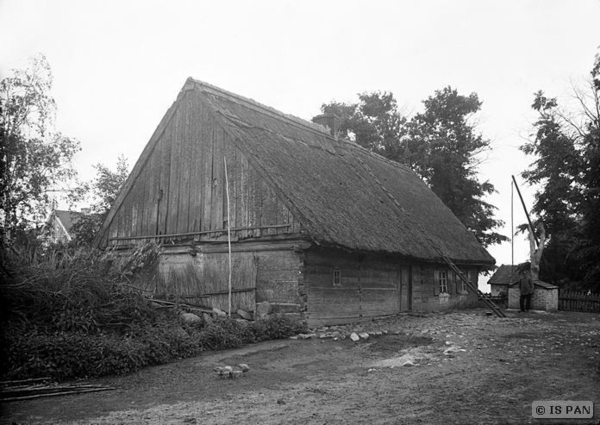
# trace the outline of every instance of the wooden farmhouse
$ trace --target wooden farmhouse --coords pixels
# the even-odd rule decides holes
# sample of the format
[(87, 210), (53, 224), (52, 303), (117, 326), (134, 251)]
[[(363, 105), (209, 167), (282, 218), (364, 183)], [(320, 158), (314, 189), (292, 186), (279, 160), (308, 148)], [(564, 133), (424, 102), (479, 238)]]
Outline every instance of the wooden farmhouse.
[[(231, 231), (233, 310), (255, 311), (259, 303), (269, 302), (273, 312), (298, 315), (312, 326), (345, 323), (414, 310), (436, 310), (473, 296), (443, 261), (433, 243), (477, 284), (478, 270), (494, 265), (495, 260), (412, 170), (373, 153), (352, 142), (336, 138), (327, 127), (293, 117), (243, 97), (189, 78), (146, 146), (95, 240), (95, 246), (130, 248), (148, 239), (162, 242), (161, 272), (170, 283), (167, 289), (185, 297), (201, 297), (204, 304), (228, 310), (228, 227)], [(331, 116), (319, 116), (316, 120), (333, 121)]]

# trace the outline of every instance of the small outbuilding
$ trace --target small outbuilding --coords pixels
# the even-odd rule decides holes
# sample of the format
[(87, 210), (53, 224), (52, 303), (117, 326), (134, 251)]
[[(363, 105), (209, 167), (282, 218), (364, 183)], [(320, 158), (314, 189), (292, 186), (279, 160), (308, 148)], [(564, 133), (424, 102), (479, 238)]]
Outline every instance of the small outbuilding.
[(520, 278), (517, 265), (501, 265), (488, 280), (488, 284), (490, 285), (490, 292), (493, 297), (498, 297), (502, 294), (508, 294), (508, 289), (509, 285), (513, 283), (518, 282)]
[[(534, 280), (534, 292), (531, 301), (531, 309), (551, 312), (558, 310), (558, 286), (553, 285), (539, 280)], [(520, 299), (519, 280), (508, 285), (508, 309), (520, 309)]]
[(252, 312), (268, 303), (271, 311), (295, 315), (307, 321), (311, 326), (352, 322), (414, 310), (437, 310), (475, 297), (454, 274), (440, 254), (451, 259), (476, 286), (479, 271), (494, 265), (494, 260), (470, 232), (410, 168), (373, 153), (352, 142), (336, 137), (334, 116), (319, 116), (312, 123), (280, 112), (249, 99), (193, 79), (188, 79), (174, 104), (170, 107), (138, 160), (96, 238), (95, 245), (103, 248), (130, 249), (150, 239), (162, 243), (161, 272), (170, 283), (168, 288), (182, 296), (198, 296), (211, 306), (226, 310), (228, 301), (229, 240), (232, 254), (233, 308)]

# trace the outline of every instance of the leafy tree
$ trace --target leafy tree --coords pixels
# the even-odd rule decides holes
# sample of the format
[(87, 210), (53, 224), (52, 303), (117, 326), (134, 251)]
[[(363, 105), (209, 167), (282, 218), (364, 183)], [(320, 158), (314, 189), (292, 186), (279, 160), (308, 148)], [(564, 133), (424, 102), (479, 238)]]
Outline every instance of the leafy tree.
[(565, 278), (572, 281), (582, 281), (585, 287), (600, 289), (600, 190), (600, 59), (597, 55), (589, 87), (585, 91), (575, 88), (574, 93), (579, 107), (574, 111), (565, 110), (558, 105), (556, 98), (547, 98), (541, 90), (535, 94), (532, 108), (538, 112), (538, 119), (534, 125), (536, 130), (534, 139), (521, 146), (521, 150), (536, 159), (522, 175), (528, 183), (538, 186), (533, 211), (546, 226), (550, 239), (544, 254), (546, 271), (542, 269), (542, 277), (556, 282)]
[(91, 202), (90, 214), (85, 215), (78, 219), (73, 225), (72, 230), (75, 235), (75, 244), (80, 245), (91, 245), (102, 224), (107, 216), (129, 174), (129, 166), (126, 158), (122, 155), (118, 158), (115, 171), (100, 163), (94, 165), (96, 172), (96, 177), (89, 182), (85, 183), (71, 193), (72, 202), (80, 202), (85, 199)]
[(583, 96), (581, 92), (576, 96), (586, 119), (585, 130), (582, 134), (582, 156), (584, 160), (582, 176), (583, 198), (581, 207), (582, 223), (582, 235), (578, 250), (580, 265), (585, 286), (600, 292), (600, 54), (597, 53), (591, 75), (591, 79), (587, 96)]
[(363, 93), (359, 95), (359, 102), (354, 104), (332, 102), (321, 106), (322, 112), (335, 114), (341, 121), (339, 131), (341, 135), (389, 159), (407, 164), (420, 175), (431, 188), (485, 247), (508, 239), (494, 231), (502, 222), (493, 218), (495, 207), (483, 200), (484, 196), (494, 192), (494, 186), (489, 182), (479, 183), (477, 176), (478, 154), (489, 148), (489, 142), (475, 132), (468, 119), (480, 109), (481, 103), (475, 93), (467, 97), (458, 95), (457, 91), (448, 87), (424, 101), (425, 112), (414, 116), (410, 121), (399, 112), (397, 103), (392, 93), (386, 92)]
[(80, 150), (79, 142), (54, 131), (55, 102), (50, 93), (52, 86), (52, 71), (44, 55), (38, 55), (32, 59), (30, 66), (24, 70), (14, 70), (13, 75), (0, 81), (0, 223), (1, 241), (3, 245), (14, 239), (19, 231), (24, 231), (40, 221), (51, 201), (50, 192), (60, 190), (59, 185), (73, 178), (76, 173), (72, 165), (73, 156)]
[(465, 96), (459, 95), (456, 89), (446, 87), (424, 101), (425, 111), (414, 116), (410, 123), (409, 136), (404, 142), (405, 161), (427, 182), (432, 189), (484, 246), (502, 242), (509, 239), (493, 230), (503, 225), (502, 221), (493, 218), (495, 207), (482, 199), (486, 196), (495, 192), (494, 186), (488, 181), (480, 182), (477, 173), (479, 163), (479, 154), (488, 149), (490, 142), (477, 133), (474, 126), (470, 121), (472, 116), (480, 110), (481, 104), (476, 93)]
[(347, 138), (370, 150), (380, 154), (386, 158), (398, 161), (401, 157), (401, 147), (399, 142), (406, 134), (407, 118), (400, 113), (395, 99), (392, 93), (388, 92), (359, 93), (359, 102), (354, 104), (345, 104), (337, 102), (322, 105), (321, 109), (323, 113), (332, 113), (342, 121), (338, 130), (341, 137)]

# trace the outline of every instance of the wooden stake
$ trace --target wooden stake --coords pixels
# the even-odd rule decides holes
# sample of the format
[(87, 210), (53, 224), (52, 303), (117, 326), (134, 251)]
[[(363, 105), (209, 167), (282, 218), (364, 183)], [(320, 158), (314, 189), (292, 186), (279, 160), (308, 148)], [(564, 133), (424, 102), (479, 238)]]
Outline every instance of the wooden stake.
[(224, 156), (224, 165), (225, 177), (226, 189), (227, 211), (227, 221), (228, 243), (228, 257), (229, 265), (228, 288), (229, 293), (228, 296), (228, 316), (231, 317), (232, 297), (232, 269), (231, 246), (231, 234), (230, 211), (230, 207), (229, 188), (227, 166), (226, 159)]

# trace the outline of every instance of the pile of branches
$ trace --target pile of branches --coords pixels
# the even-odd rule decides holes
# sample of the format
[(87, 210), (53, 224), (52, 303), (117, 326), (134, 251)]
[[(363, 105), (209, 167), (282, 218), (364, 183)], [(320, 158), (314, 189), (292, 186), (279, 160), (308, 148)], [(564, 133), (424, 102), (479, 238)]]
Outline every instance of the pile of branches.
[(155, 316), (155, 312), (144, 300), (137, 289), (127, 283), (123, 269), (116, 266), (116, 255), (88, 249), (62, 247), (51, 247), (42, 255), (30, 256), (21, 256), (20, 261), (12, 261), (10, 273), (12, 278), (7, 283), (0, 285), (0, 296), (2, 311), (1, 322), (10, 327), (23, 327), (49, 331), (83, 331), (87, 333), (96, 333), (107, 327), (124, 326), (135, 320), (150, 319)]
[(37, 378), (13, 381), (0, 381), (0, 401), (4, 402), (25, 400), (64, 395), (113, 390), (116, 388), (108, 386), (93, 384), (79, 383), (61, 384), (51, 383), (49, 378), (46, 377), (42, 378)]
[[(131, 373), (145, 366), (165, 363), (177, 359), (196, 355), (203, 351), (238, 347), (244, 344), (270, 339), (284, 338), (303, 331), (304, 326), (283, 317), (277, 317), (245, 323), (221, 317), (189, 323), (181, 319), (185, 304), (149, 299), (135, 285), (137, 276), (150, 275), (157, 259), (157, 247), (143, 246), (130, 255), (120, 256), (115, 253), (66, 248), (62, 250), (58, 248), (14, 258), (8, 263), (11, 280), (0, 283), (0, 359), (0, 378), (6, 380), (19, 380), (48, 376), (57, 381), (110, 375)], [(38, 389), (28, 388), (34, 391), (63, 391), (50, 388)], [(167, 309), (152, 307), (158, 303), (172, 307)]]

